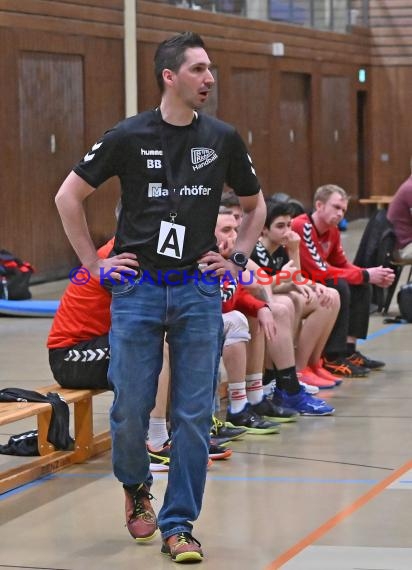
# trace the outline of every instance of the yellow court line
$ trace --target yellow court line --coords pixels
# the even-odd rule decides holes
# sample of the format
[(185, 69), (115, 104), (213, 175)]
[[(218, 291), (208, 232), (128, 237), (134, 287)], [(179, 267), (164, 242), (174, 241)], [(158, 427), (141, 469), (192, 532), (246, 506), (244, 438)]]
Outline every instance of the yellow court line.
[(330, 530), (374, 498), (388, 487), (393, 482), (406, 472), (412, 469), (412, 461), (409, 461), (373, 487), (366, 493), (360, 497), (350, 505), (334, 516), (283, 553), (276, 559), (267, 566), (264, 570), (277, 570), (298, 554), (305, 548), (311, 545), (319, 539)]

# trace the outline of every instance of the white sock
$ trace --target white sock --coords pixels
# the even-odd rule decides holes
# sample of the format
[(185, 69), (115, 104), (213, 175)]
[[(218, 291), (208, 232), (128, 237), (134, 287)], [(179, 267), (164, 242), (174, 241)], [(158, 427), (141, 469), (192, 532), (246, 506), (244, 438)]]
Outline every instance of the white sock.
[(238, 413), (242, 411), (247, 403), (246, 390), (246, 382), (244, 381), (234, 383), (230, 382), (228, 384), (228, 394), (230, 406), (230, 411), (233, 413)]
[(148, 438), (148, 443), (150, 447), (153, 451), (157, 451), (162, 449), (165, 443), (168, 441), (169, 437), (168, 430), (167, 432), (166, 418), (154, 418), (150, 417), (149, 425)]
[(254, 374), (250, 374), (246, 376), (246, 389), (247, 399), (250, 404), (253, 405), (257, 404), (261, 402), (263, 398), (262, 374), (260, 373), (256, 373)]

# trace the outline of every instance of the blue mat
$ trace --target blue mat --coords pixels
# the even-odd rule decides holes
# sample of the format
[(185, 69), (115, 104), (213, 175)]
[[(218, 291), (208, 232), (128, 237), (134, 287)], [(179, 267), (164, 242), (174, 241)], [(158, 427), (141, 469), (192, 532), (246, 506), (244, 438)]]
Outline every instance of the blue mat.
[(53, 317), (59, 305), (59, 300), (35, 300), (31, 299), (27, 300), (10, 300), (0, 299), (0, 315), (28, 317)]

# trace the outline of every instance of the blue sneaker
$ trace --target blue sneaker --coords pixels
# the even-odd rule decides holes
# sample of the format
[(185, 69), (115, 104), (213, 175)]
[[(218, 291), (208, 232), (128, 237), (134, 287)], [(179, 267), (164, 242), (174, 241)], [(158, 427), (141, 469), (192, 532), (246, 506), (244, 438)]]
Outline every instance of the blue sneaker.
[(284, 391), (275, 388), (273, 394), (273, 400), (280, 405), (285, 407), (294, 409), (302, 415), (311, 416), (319, 416), (332, 415), (336, 410), (325, 402), (325, 401), (307, 394), (303, 388), (295, 395), (289, 395)]

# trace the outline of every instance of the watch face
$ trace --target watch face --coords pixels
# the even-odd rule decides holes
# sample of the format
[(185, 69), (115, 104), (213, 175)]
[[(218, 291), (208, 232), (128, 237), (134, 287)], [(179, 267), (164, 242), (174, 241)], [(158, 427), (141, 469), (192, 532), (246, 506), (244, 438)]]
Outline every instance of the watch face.
[(242, 267), (244, 267), (247, 263), (247, 258), (243, 253), (237, 252), (233, 254), (233, 259), (234, 263)]

